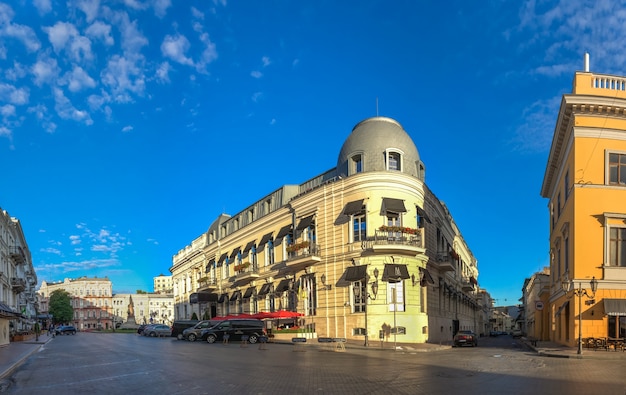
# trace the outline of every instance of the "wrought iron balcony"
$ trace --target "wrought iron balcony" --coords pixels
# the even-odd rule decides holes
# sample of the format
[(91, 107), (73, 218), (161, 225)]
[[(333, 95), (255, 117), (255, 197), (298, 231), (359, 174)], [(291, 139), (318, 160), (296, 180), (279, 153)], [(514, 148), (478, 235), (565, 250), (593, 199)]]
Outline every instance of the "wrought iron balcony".
[(13, 246), (9, 248), (9, 254), (16, 264), (22, 264), (26, 262), (26, 255), (22, 247), (18, 246)]
[(474, 290), (474, 285), (467, 279), (468, 280), (463, 280), (462, 286), (462, 290), (468, 292), (469, 292)]
[(321, 247), (314, 242), (301, 242), (287, 247), (288, 256), (286, 262), (286, 266), (295, 270), (299, 270), (317, 263), (321, 262)]
[(214, 278), (208, 277), (204, 277), (206, 278), (201, 278), (198, 282), (198, 291), (209, 291), (214, 290), (218, 288), (217, 280)]
[[(376, 230), (373, 237), (369, 237), (364, 241), (362, 243), (362, 248), (366, 250), (371, 250), (375, 252), (403, 254), (414, 255), (425, 252), (422, 242), (422, 236), (419, 230), (403, 231)], [(409, 229), (407, 228), (398, 228), (401, 229)]]
[(26, 281), (22, 278), (12, 277), (11, 280), (11, 285), (13, 289), (13, 291), (17, 292), (21, 292), (25, 290), (26, 286)]
[(243, 285), (248, 283), (253, 280), (257, 279), (259, 276), (259, 269), (257, 264), (253, 264), (249, 262), (245, 262), (235, 266), (236, 275), (234, 281), (238, 285)]
[(442, 271), (456, 271), (456, 265), (453, 257), (447, 252), (437, 253), (434, 260), (434, 264)]

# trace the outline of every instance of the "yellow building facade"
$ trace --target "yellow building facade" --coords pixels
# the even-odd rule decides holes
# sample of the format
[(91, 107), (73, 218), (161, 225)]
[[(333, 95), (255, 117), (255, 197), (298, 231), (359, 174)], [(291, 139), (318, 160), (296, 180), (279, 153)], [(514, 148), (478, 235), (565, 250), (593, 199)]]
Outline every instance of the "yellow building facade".
[(454, 330), (471, 329), (478, 331), (485, 326), (482, 307), (478, 300), (477, 263), (445, 205), (423, 183), (425, 168), (414, 143), (398, 122), (390, 118), (376, 117), (364, 120), (355, 126), (341, 148), (336, 167), (299, 185), (285, 185), (233, 215), (221, 214), (211, 225), (208, 230), (175, 255), (171, 267), (176, 319), (188, 319), (195, 313), (199, 318), (285, 310), (301, 314), (292, 324), (318, 337), (337, 337), (369, 343), (387, 342), (420, 343), (428, 341), (451, 341)]
[[(549, 199), (550, 227), (550, 339), (573, 347), (586, 337), (626, 338), (626, 77), (590, 73), (587, 66), (585, 71), (575, 73), (572, 94), (563, 94), (541, 192), (542, 196)], [(592, 281), (596, 283), (597, 290), (593, 292)]]

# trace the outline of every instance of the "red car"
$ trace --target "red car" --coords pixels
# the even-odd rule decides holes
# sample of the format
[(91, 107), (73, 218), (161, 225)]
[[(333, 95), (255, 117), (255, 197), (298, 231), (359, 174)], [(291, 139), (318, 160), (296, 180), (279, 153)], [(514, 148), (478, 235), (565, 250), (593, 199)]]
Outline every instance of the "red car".
[(478, 347), (477, 335), (469, 330), (460, 330), (454, 337), (454, 347), (468, 346), (467, 345), (474, 347)]

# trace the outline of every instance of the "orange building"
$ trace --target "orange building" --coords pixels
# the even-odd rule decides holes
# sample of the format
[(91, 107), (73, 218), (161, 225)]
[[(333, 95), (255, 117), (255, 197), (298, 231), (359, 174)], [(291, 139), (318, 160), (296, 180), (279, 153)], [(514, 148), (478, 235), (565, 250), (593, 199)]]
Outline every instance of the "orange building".
[(575, 72), (572, 93), (563, 95), (540, 195), (549, 199), (550, 262), (549, 334), (552, 341), (572, 346), (579, 345), (580, 353), (587, 337), (609, 339), (626, 338), (626, 77), (590, 73), (586, 54), (585, 71)]

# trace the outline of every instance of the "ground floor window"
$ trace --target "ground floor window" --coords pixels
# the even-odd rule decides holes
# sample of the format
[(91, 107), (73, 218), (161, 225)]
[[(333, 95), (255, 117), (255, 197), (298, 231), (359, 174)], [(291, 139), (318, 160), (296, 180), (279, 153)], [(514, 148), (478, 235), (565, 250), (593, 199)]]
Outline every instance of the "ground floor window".
[(626, 338), (626, 316), (608, 316), (608, 337), (617, 338)]

